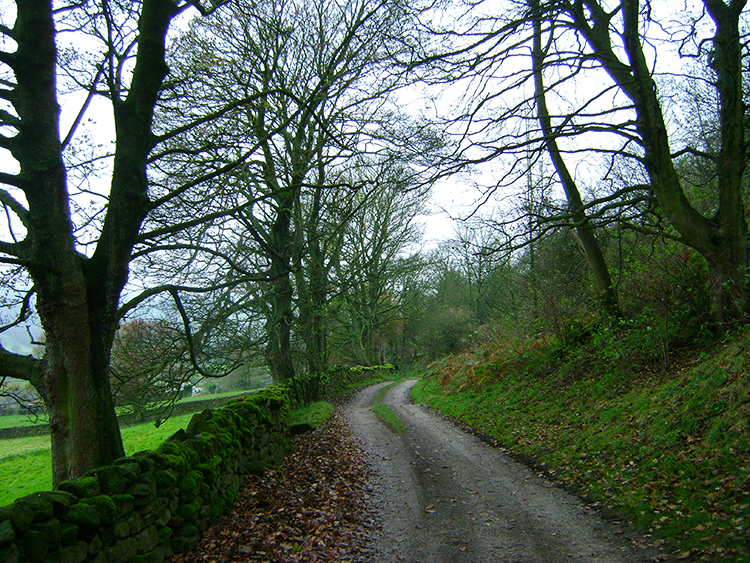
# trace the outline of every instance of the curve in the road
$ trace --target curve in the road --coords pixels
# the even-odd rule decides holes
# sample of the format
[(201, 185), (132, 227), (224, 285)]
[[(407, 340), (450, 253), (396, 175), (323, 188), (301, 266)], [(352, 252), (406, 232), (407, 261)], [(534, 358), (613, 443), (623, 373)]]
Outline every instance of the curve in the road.
[(552, 486), (529, 469), (422, 407), (410, 403), (409, 392), (416, 381), (406, 381), (387, 389), (379, 401), (389, 406), (404, 423), (406, 432), (395, 433), (377, 419), (371, 407), (386, 383), (363, 389), (349, 404), (345, 411), (351, 428), (367, 452), (375, 475), (373, 507), (383, 526), (374, 548), (373, 562), (442, 563), (556, 563), (560, 562), (631, 563), (652, 561), (658, 550), (635, 548), (633, 533), (620, 526), (609, 523), (590, 510), (577, 498)]

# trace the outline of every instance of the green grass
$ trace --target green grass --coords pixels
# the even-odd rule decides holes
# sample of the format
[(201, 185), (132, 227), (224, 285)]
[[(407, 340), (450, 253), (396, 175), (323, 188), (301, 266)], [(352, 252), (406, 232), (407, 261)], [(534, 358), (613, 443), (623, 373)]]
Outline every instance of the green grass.
[(376, 396), (374, 401), (380, 401), (385, 395), (389, 389), (400, 383), (409, 377), (399, 375), (398, 378), (382, 388), (380, 390)]
[(190, 413), (167, 419), (156, 429), (153, 424), (146, 424), (138, 425), (121, 429), (126, 455), (131, 455), (136, 452), (146, 450), (154, 450), (168, 437), (181, 428), (186, 427), (194, 413)]
[(331, 417), (334, 407), (330, 402), (322, 401), (318, 401), (297, 409), (290, 413), (288, 420), (288, 425), (301, 424), (309, 424), (314, 427), (320, 427)]
[(381, 403), (373, 403), (372, 408), (378, 418), (386, 424), (393, 432), (401, 433), (405, 431), (402, 421), (390, 407)]
[[(45, 414), (36, 417), (26, 414), (12, 415), (0, 416), (0, 429), (34, 425), (48, 423), (48, 418)], [(246, 395), (259, 391), (261, 389), (255, 389), (244, 391), (235, 391), (184, 398), (178, 401), (179, 404), (206, 401), (222, 398)], [(122, 409), (118, 407), (118, 414), (129, 411), (126, 409)]]
[(40, 436), (28, 437), (0, 440), (0, 461), (7, 459), (50, 450), (50, 440), (49, 435)]
[(414, 379), (414, 373), (407, 376), (399, 375), (398, 378), (382, 388), (376, 396), (372, 408), (378, 418), (386, 424), (393, 432), (401, 433), (405, 431), (403, 424), (397, 414), (387, 405), (382, 404), (381, 401), (389, 389), (402, 382), (407, 379)]
[(0, 428), (13, 428), (23, 426), (28, 426), (38, 424), (43, 424), (48, 422), (48, 417), (44, 415), (37, 417), (21, 414), (23, 415), (10, 415), (0, 416)]
[(13, 458), (4, 458), (0, 460), (0, 507), (11, 503), (17, 498), (39, 491), (50, 490), (52, 482), (49, 446), (44, 450)]
[[(8, 505), (17, 498), (39, 491), (52, 489), (50, 446), (49, 435), (4, 440), (0, 440), (0, 506)], [(192, 414), (188, 414), (168, 419), (158, 429), (151, 424), (144, 424), (121, 429), (126, 455), (131, 455), (138, 451), (154, 449), (178, 429), (186, 426)]]
[(242, 391), (234, 391), (212, 394), (206, 394), (193, 397), (189, 397), (181, 399), (177, 402), (181, 403), (186, 403), (200, 401), (204, 401), (227, 397), (231, 397), (235, 396), (246, 395), (258, 392), (262, 390), (260, 387), (255, 389)]
[(750, 560), (746, 545), (750, 524), (750, 368), (750, 329), (718, 344), (710, 353), (687, 358), (676, 371), (663, 371), (642, 366), (630, 373), (621, 361), (608, 370), (593, 350), (580, 349), (558, 360), (555, 370), (541, 351), (533, 362), (513, 362), (496, 358), (467, 370), (468, 358), (455, 358), (438, 365), (431, 376), (415, 385), (413, 398), (494, 437), (504, 446), (531, 459), (553, 479), (586, 495), (590, 500), (628, 518), (657, 538), (665, 539), (679, 554), (693, 554), (705, 561), (744, 562)]

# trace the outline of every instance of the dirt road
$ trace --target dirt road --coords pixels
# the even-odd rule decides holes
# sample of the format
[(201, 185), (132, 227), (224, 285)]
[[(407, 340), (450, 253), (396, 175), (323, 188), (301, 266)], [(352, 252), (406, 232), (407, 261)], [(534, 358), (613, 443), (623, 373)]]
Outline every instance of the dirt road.
[(395, 433), (378, 420), (370, 407), (386, 383), (362, 390), (345, 410), (349, 425), (366, 450), (375, 474), (373, 509), (382, 524), (381, 532), (374, 541), (372, 563), (443, 563), (556, 563), (560, 562), (627, 563), (653, 561), (659, 551), (634, 547), (634, 534), (624, 528), (604, 521), (578, 499), (552, 486), (529, 469), (422, 407), (410, 404), (409, 392), (415, 381), (407, 381), (388, 389), (378, 401), (391, 407), (405, 425), (405, 433)]

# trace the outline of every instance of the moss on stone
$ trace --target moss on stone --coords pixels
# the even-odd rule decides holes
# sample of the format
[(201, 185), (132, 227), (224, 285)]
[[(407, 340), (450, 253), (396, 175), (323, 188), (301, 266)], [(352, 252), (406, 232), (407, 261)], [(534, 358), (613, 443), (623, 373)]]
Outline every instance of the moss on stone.
[(28, 503), (20, 502), (24, 499), (17, 499), (14, 503), (4, 509), (9, 517), (16, 532), (19, 535), (23, 533), (29, 528), (33, 521), (34, 517), (34, 512), (31, 506)]
[(77, 541), (79, 528), (78, 525), (68, 522), (61, 522), (61, 530), (60, 543), (64, 546), (69, 546), (73, 545)]
[(45, 560), (49, 547), (48, 541), (44, 533), (34, 530), (28, 530), (24, 535), (20, 542), (21, 553), (32, 563), (41, 563)]
[(57, 489), (74, 495), (78, 498), (91, 497), (98, 495), (101, 492), (98, 479), (95, 475), (61, 482)]
[(71, 507), (69, 511), (64, 516), (64, 521), (70, 522), (84, 528), (92, 529), (100, 526), (101, 522), (98, 509), (94, 506), (88, 505), (82, 502)]
[(199, 537), (197, 536), (192, 536), (188, 537), (182, 536), (177, 536), (170, 539), (170, 543), (172, 548), (175, 553), (181, 553), (189, 551), (195, 546), (198, 541)]
[(144, 554), (134, 556), (136, 557), (131, 558), (129, 563), (162, 563), (163, 558), (160, 554), (154, 553), (146, 553)]
[(159, 489), (165, 489), (175, 487), (177, 484), (177, 479), (171, 470), (164, 469), (162, 470), (157, 470), (154, 474), (156, 485)]
[(128, 537), (131, 533), (130, 527), (127, 521), (123, 520), (119, 520), (113, 524), (113, 531), (117, 539), (122, 539)]
[(158, 529), (158, 533), (159, 541), (162, 543), (168, 541), (173, 534), (173, 529), (168, 526), (164, 526)]
[(202, 435), (200, 435), (185, 442), (186, 447), (190, 448), (196, 454), (198, 459), (203, 461), (210, 459), (214, 454), (214, 448), (211, 440)]
[(203, 476), (204, 482), (209, 485), (213, 485), (216, 483), (218, 476), (218, 472), (208, 463), (203, 463), (196, 466), (196, 470), (200, 471)]
[(0, 521), (0, 546), (6, 545), (14, 541), (16, 537), (11, 521), (8, 519)]
[(133, 510), (134, 506), (134, 496), (127, 494), (117, 494), (115, 495), (111, 495), (110, 499), (111, 498), (115, 506), (118, 519), (128, 514)]
[[(135, 497), (144, 497), (155, 498), (157, 491), (157, 486), (155, 477), (153, 473), (144, 473), (138, 477), (136, 484), (128, 492)], [(138, 493), (132, 492), (137, 489)]]
[(211, 524), (214, 524), (220, 520), (224, 513), (225, 502), (222, 498), (218, 498), (211, 508), (209, 516), (209, 520)]
[(212, 420), (214, 413), (211, 409), (205, 409), (205, 410), (192, 416), (186, 431), (194, 436), (202, 433), (208, 422)]
[(56, 518), (53, 517), (48, 520), (37, 523), (32, 525), (31, 530), (42, 533), (45, 537), (49, 546), (55, 546), (60, 544), (62, 530), (60, 521)]
[(189, 500), (195, 497), (200, 492), (200, 485), (203, 480), (203, 474), (197, 470), (191, 470), (178, 484), (178, 489), (182, 497)]
[(177, 510), (177, 516), (183, 519), (188, 522), (192, 521), (200, 509), (201, 507), (200, 503), (196, 502), (185, 504), (180, 505)]
[(122, 493), (132, 485), (136, 480), (138, 475), (132, 466), (139, 468), (138, 464), (129, 464), (127, 465), (110, 465), (99, 468), (91, 472), (98, 477), (101, 493), (106, 494), (118, 494)]
[(90, 506), (95, 508), (98, 514), (101, 523), (107, 525), (111, 524), (116, 520), (118, 513), (114, 500), (110, 496), (104, 495), (100, 495), (95, 497), (89, 497), (81, 499), (80, 504)]
[(196, 526), (191, 524), (187, 524), (179, 530), (178, 535), (185, 537), (194, 537), (199, 536), (200, 532)]
[(159, 537), (157, 528), (154, 526), (149, 526), (139, 533), (136, 538), (139, 544), (139, 553), (147, 553), (152, 552), (159, 542)]
[(161, 455), (151, 450), (146, 450), (135, 453), (132, 457), (139, 460), (145, 458), (154, 463), (154, 470), (161, 470), (167, 467), (166, 459)]
[(238, 492), (232, 488), (228, 488), (230, 489), (225, 490), (221, 496), (226, 506), (232, 506), (236, 501), (239, 496)]
[(182, 443), (168, 442), (164, 442), (157, 450), (158, 454), (165, 460), (165, 468), (173, 470), (175, 476), (178, 480), (189, 471), (194, 461), (196, 454)]
[(0, 561), (7, 563), (17, 563), (21, 560), (21, 555), (19, 550), (16, 544), (12, 544), (7, 547), (0, 547)]

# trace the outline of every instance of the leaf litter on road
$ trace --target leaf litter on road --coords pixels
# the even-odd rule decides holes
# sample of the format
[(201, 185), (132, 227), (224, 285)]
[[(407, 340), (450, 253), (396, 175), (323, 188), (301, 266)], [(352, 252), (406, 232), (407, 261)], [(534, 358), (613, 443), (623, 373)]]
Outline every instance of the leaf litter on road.
[(363, 545), (367, 545), (368, 534), (376, 525), (367, 511), (368, 488), (367, 475), (368, 467), (362, 450), (349, 431), (343, 416), (337, 409), (326, 426), (295, 438), (295, 450), (287, 456), (279, 466), (260, 475), (248, 478), (231, 513), (210, 529), (191, 552), (174, 556), (171, 563), (215, 563), (248, 561), (269, 562), (355, 562), (365, 558)]

